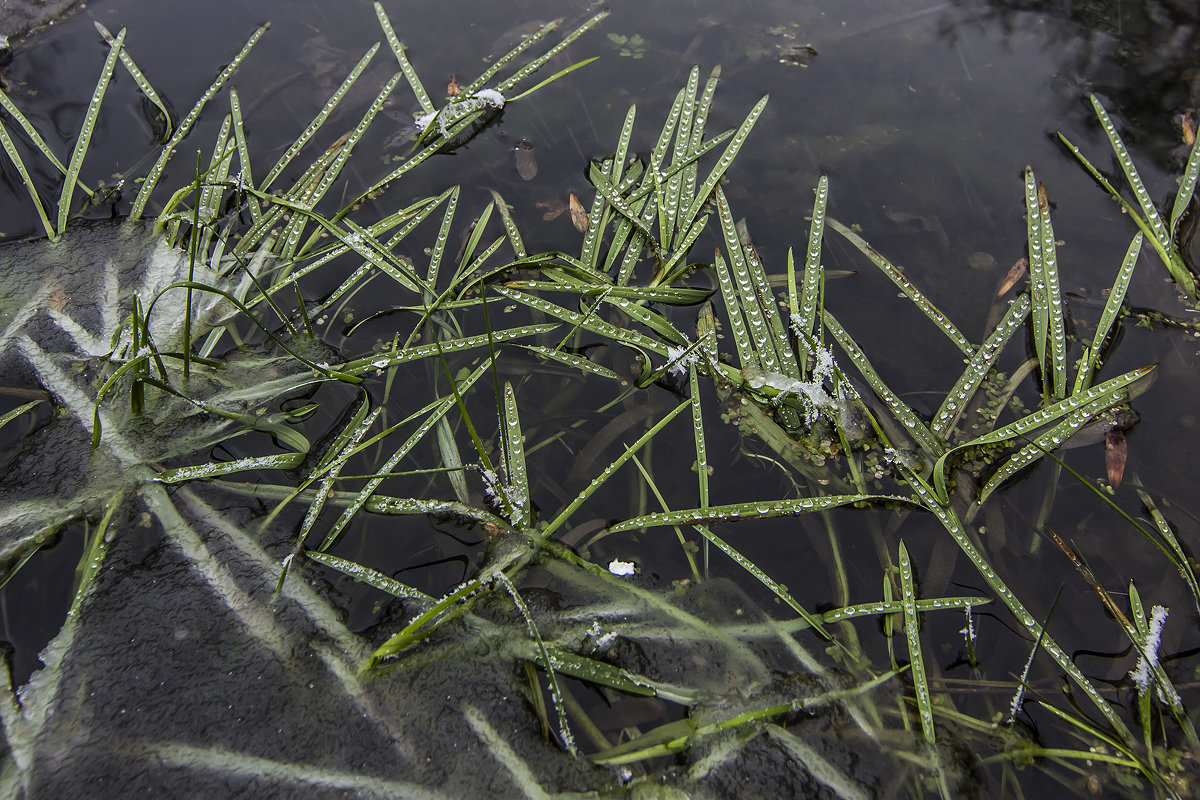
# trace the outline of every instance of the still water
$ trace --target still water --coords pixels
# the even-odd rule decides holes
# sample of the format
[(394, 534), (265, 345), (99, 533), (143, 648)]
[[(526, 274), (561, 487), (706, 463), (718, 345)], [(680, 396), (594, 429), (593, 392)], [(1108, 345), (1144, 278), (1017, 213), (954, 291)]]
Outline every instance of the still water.
[[(579, 248), (567, 207), (571, 194), (589, 200), (588, 161), (612, 153), (627, 107), (639, 106), (633, 149), (644, 154), (692, 65), (723, 70), (708, 129), (734, 128), (764, 93), (770, 102), (728, 176), (726, 192), (770, 274), (782, 274), (789, 246), (803, 252), (816, 180), (830, 176), (829, 214), (859, 230), (976, 341), (983, 337), (997, 282), (1026, 249), (1022, 169), (1032, 165), (1051, 199), (1067, 306), (1089, 333), (1135, 228), (1051, 136), (1061, 130), (1106, 170), (1112, 158), (1084, 95), (1095, 91), (1113, 115), (1154, 199), (1169, 199), (1185, 156), (1179, 116), (1200, 106), (1200, 26), (1193, 11), (1168, 3), (822, 2), (615, 0), (608, 20), (570, 48), (568, 62), (599, 58), (518, 104), (453, 155), (438, 156), (362, 210), (368, 219), (457, 182), (465, 216), (477, 216), (500, 191), (532, 252)], [(197, 773), (228, 794), (288, 795), (422, 796), (417, 784), (460, 796), (508, 796), (516, 791), (497, 777), (482, 785), (450, 763), (457, 748), (480, 760), (480, 726), (463, 724), (459, 702), (425, 706), (395, 688), (367, 696), (318, 656), (298, 658), (286, 642), (263, 645), (278, 658), (262, 660), (240, 640), (237, 627), (260, 624), (228, 609), (236, 587), (218, 587), (216, 602), (200, 578), (145, 541), (113, 557), (108, 594), (91, 615), (135, 597), (162, 618), (134, 615), (89, 643), (94, 663), (63, 678), (80, 696), (111, 692), (112, 703), (80, 704), (70, 722), (35, 739), (46, 786), (79, 787), (85, 774), (101, 782), (100, 797), (173, 786)], [(8, 94), (60, 154), (69, 153), (106, 48), (92, 24), (127, 30), (126, 46), (176, 116), (184, 113), (255, 27), (270, 21), (270, 29), (235, 77), (254, 157), (269, 164), (291, 142), (380, 32), (371, 3), (159, 2), (92, 2), (49, 29), (12, 45), (3, 74)], [(1128, 702), (1129, 643), (1061, 552), (1037, 533), (1038, 519), (1076, 547), (1101, 584), (1119, 598), (1135, 580), (1147, 602), (1171, 608), (1162, 651), (1186, 705), (1194, 705), (1198, 639), (1189, 596), (1154, 548), (1084, 487), (1042, 466), (975, 522), (993, 561), (1039, 620), (1053, 613), (1051, 631), (1114, 702)], [(1128, 327), (1108, 366), (1113, 372), (1158, 362), (1156, 385), (1137, 400), (1124, 483), (1112, 499), (1132, 516), (1144, 516), (1136, 485), (1154, 495), (1188, 548), (1200, 533), (1195, 505), (1197, 346), (1186, 332)], [(910, 406), (930, 415), (961, 369), (961, 359), (857, 250), (826, 234), (827, 304)], [(483, 4), (451, 0), (438, 4), (383, 3), (431, 95), (474, 74), (543, 21), (562, 16), (569, 27), (591, 11), (586, 2)], [(472, 575), (483, 557), (483, 534), (418, 518), (365, 522), (338, 552), (438, 597)], [(28, 682), (62, 624), (87, 525), (75, 522), (0, 589), (0, 638), (12, 644), (13, 681)], [(965, 664), (958, 614), (926, 619), (927, 655), (961, 711), (986, 721), (1006, 707), (1031, 645), (999, 609), (976, 618), (978, 673)], [(85, 180), (121, 188), (120, 198), (84, 213), (95, 220), (125, 215), (136, 189), (125, 177), (143, 175), (160, 147), (153, 111), (118, 70), (84, 168)], [(813, 609), (839, 606), (829, 580), (829, 530), (807, 518), (715, 527)], [(717, 504), (793, 496), (795, 479), (763, 450), (714, 424), (709, 445)], [(403, 83), (332, 196), (331, 213), (404, 158), (416, 106)], [(972, 565), (948, 555), (937, 522), (912, 514), (901, 528), (928, 595), (987, 593)], [(678, 547), (654, 537), (613, 534), (596, 543), (591, 560), (633, 559), (646, 586), (662, 589), (689, 576)], [(403, 611), (331, 571), (313, 577), (350, 629), (376, 641), (402, 624)], [(545, 449), (537, 463), (551, 479), (533, 500), (549, 514), (572, 491), (576, 457), (612, 430), (618, 409), (601, 412), (563, 433), (572, 450)], [(473, 691), (512, 732), (531, 728), (523, 706), (495, 688), (514, 680), (495, 663), (462, 657), (480, 673), (429, 678), (409, 692)], [(859, 513), (831, 514), (852, 600), (879, 597), (880, 563)], [(395, 304), (386, 296), (355, 297), (323, 331), (325, 344), (352, 358), (392, 336), (387, 318), (354, 329), (351, 323)], [(736, 583), (685, 601), (696, 608), (777, 606), (774, 596), (714, 554), (710, 573)], [(114, 731), (128, 743), (110, 751), (120, 764), (160, 759), (170, 776), (132, 778), (95, 757), (44, 767), (56, 747), (91, 746)], [(599, 786), (608, 779), (567, 763), (544, 741), (519, 750), (549, 790)], [(1160, 263), (1146, 253), (1128, 303), (1184, 317)], [(322, 135), (348, 130), (395, 65), (385, 46)], [(0, 228), (14, 240), (39, 231), (18, 174), (6, 161)], [(614, 704), (600, 722), (608, 734), (680, 718), (663, 706)], [(221, 119), (207, 112), (163, 179), (172, 188), (190, 181), (193, 148), (209, 148)], [(30, 468), (29, 437), (52, 420), (45, 409), (33, 424), (0, 430), (6, 468)], [(421, 731), (440, 722), (427, 766), (404, 780), (366, 754), (381, 751), (404, 765), (426, 753)], [(522, 420), (554, 431), (559, 397), (522, 395)], [(26, 370), (9, 367), (0, 414), (25, 402), (38, 383)], [(1105, 474), (1102, 444), (1065, 451), (1067, 462), (1094, 483)], [(1061, 784), (1086, 792), (1102, 770), (1027, 777), (1027, 793)], [(601, 497), (611, 518), (634, 516), (638, 482), (631, 478)], [(323, 620), (290, 609), (294, 632), (350, 649)], [(269, 506), (225, 497), (218, 510), (250, 528)], [(1054, 663), (1041, 658), (1030, 674), (1029, 685), (1058, 699), (1060, 680)], [(694, 479), (685, 471), (660, 485), (678, 508), (694, 504)], [(658, 462), (691, 461), (686, 433), (656, 442)], [(262, 544), (278, 560), (298, 519), (283, 515)], [(864, 650), (886, 664), (888, 644), (877, 625), (858, 628)], [(1048, 717), (1033, 717), (1050, 747), (1078, 745)], [(643, 669), (694, 670), (701, 653), (685, 664), (643, 653)], [(753, 669), (724, 653), (726, 685), (753, 678)], [(531, 578), (529, 593), (570, 594), (552, 574)], [(297, 698), (314, 687), (349, 700), (340, 707)], [(773, 790), (805, 793), (768, 762)], [(719, 237), (705, 235), (689, 260), (708, 262)], [(1000, 793), (995, 772), (961, 790)], [(337, 424), (332, 411), (309, 422), (314, 438)], [(672, 317), (681, 330), (694, 330), (695, 308), (682, 308)], [(317, 398), (334, 410), (350, 401), (331, 388)], [(353, 731), (326, 753), (320, 742), (342, 726)], [(181, 497), (202, 518), (212, 497)], [(44, 169), (34, 179), (48, 195), (57, 177)], [(200, 663), (180, 688), (178, 662)], [(714, 778), (713, 797), (738, 791)], [(1010, 351), (1001, 367), (1010, 371), (1024, 356)], [(574, 546), (589, 536), (582, 526), (568, 534)], [(874, 775), (879, 795), (896, 790)], [(659, 398), (655, 416), (675, 404)], [(691, 285), (714, 286), (703, 273)]]

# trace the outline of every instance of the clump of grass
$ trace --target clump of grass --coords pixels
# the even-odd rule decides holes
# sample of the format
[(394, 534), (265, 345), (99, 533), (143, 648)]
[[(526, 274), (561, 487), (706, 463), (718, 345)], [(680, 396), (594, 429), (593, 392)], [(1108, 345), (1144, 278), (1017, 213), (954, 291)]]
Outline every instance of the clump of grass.
[[(1132, 589), (1122, 628), (1141, 656), (1136, 717), (1123, 713), (1047, 628), (979, 544), (967, 524), (1017, 474), (1039, 462), (1105, 411), (1130, 402), (1155, 367), (1101, 377), (1143, 236), (1151, 240), (1181, 287), (1195, 294), (1171, 234), (1191, 197), (1200, 158), (1194, 148), (1168, 225), (1161, 225), (1114, 130), (1108, 134), (1140, 205), (1139, 226), (1074, 376), (1049, 203), (1031, 168), (1023, 173), (1030, 283), (978, 345), (860, 233), (827, 214), (830, 179), (818, 180), (801, 273), (789, 250), (786, 298), (776, 298), (765, 266), (723, 187), (768, 101), (759, 99), (736, 128), (711, 135), (705, 130), (721, 72), (690, 71), (646, 157), (632, 158), (637, 108), (628, 109), (612, 156), (588, 165), (593, 192), (578, 252), (529, 253), (503, 197), (493, 191), (455, 259), (446, 256), (458, 219), (459, 186), (369, 220), (360, 204), (472, 132), (485, 116), (581, 66), (583, 61), (525, 89), (534, 72), (605, 17), (600, 11), (534, 59), (522, 60), (556, 30), (553, 22), (497, 60), (440, 108), (431, 101), (381, 4), (375, 10), (397, 66), (352, 131), (300, 169), (296, 164), (381, 47), (370, 47), (311, 122), (268, 170), (255, 170), (236, 90), (207, 162), (167, 199), (154, 224), (181, 256), (135, 289), (128, 306), (113, 296), (108, 353), (63, 322), (74, 348), (102, 361), (93, 380), (76, 381), (39, 344), (22, 338), (21, 356), (127, 477), (118, 488), (89, 486), (81, 508), (101, 497), (107, 509), (75, 594), (76, 607), (91, 591), (113, 509), (135, 497), (190, 554), (202, 550), (164, 487), (200, 481), (273, 504), (266, 523), (299, 513), (292, 553), (270, 573), (279, 595), (291, 592), (315, 619), (330, 614), (306, 585), (308, 561), (405, 602), (406, 618), (372, 646), (331, 622), (356, 670), (338, 662), (350, 702), (360, 702), (362, 687), (417, 659), (447, 657), (439, 647), (465, 628), (528, 668), (530, 702), (566, 753), (604, 765), (642, 764), (655, 782), (653, 758), (712, 746), (708, 767), (734, 760), (749, 731), (765, 730), (825, 785), (848, 797), (865, 790), (807, 749), (787, 728), (794, 716), (836, 708), (870, 737), (892, 741), (914, 769), (901, 775), (909, 794), (953, 796), (954, 774), (944, 754), (949, 726), (982, 750), (998, 727), (957, 710), (921, 635), (925, 615), (997, 604), (1037, 657), (1049, 655), (1090, 709), (1039, 697), (1038, 706), (1080, 742), (1078, 748), (1039, 748), (1025, 741), (981, 758), (1002, 765), (1006, 779), (1031, 756), (1053, 776), (1097, 758), (1172, 794), (1171, 774), (1154, 753), (1180, 739), (1200, 745), (1154, 645), (1163, 620)], [(825, 287), (822, 252), (831, 230), (882, 272), (967, 363), (928, 422), (884, 379), (838, 316)], [(540, 450), (561, 444), (521, 403), (535, 392), (531, 375), (501, 382), (498, 371), (515, 347), (586, 377), (602, 399), (575, 410), (566, 430), (621, 402), (644, 402), (645, 430), (631, 431), (569, 492), (540, 467)], [(693, 583), (710, 584), (710, 547), (752, 578), (783, 610), (758, 622), (715, 623), (591, 560), (602, 538), (673, 527)], [(482, 528), (489, 546), (476, 572), (438, 597), (335, 551), (368, 516), (427, 515)], [(635, 672), (610, 662), (594, 639), (610, 635), (642, 643), (673, 637), (708, 643), (756, 678), (741, 707), (709, 708), (700, 680)], [(424, 112), (413, 154), (354, 201), (329, 214), (323, 201), (386, 99), (404, 80)], [(813, 517), (823, 525), (839, 607), (816, 611), (817, 592), (787, 588), (781, 567), (754, 562), (734, 538), (756, 520)], [(922, 597), (909, 548), (889, 542), (874, 511), (925, 512), (971, 565), (984, 589), (968, 596)], [(69, 165), (64, 167), (6, 97), (3, 103), (36, 148), (65, 175), (57, 210), (47, 212), (7, 130), (0, 134), (50, 238), (64, 237), (92, 126), (118, 59), (156, 106), (165, 108), (126, 52), (123, 31), (114, 38)], [(708, 456), (715, 395), (730, 422), (786, 471), (794, 493), (725, 503), (721, 469)], [(377, 280), (399, 299), (372, 323), (403, 310), (416, 319), (371, 353), (320, 350), (313, 322)], [(659, 698), (689, 714), (619, 744), (606, 743), (564, 676), (615, 694)], [(1040, 407), (1002, 424), (987, 392), (1000, 381), (996, 364), (1028, 322)], [(837, 508), (860, 517), (875, 541), (883, 598), (851, 598)], [(125, 429), (157, 410), (183, 408), (222, 422), (217, 430), (197, 425), (175, 444), (183, 465), (163, 467), (158, 449), (130, 439)], [(216, 100), (265, 28), (258, 31), (173, 130), (131, 207), (130, 225), (147, 212), (163, 169), (207, 105)], [(756, 647), (763, 638), (779, 643), (791, 661), (829, 682), (835, 671), (803, 646), (811, 629), (845, 675), (784, 702), (771, 695), (774, 664)], [(350, 397), (320, 450), (296, 427), (317, 401), (291, 413), (267, 410), (277, 399), (335, 383)], [(527, 601), (525, 580), (535, 565), (591, 600), (596, 616), (585, 621), (541, 611)], [(904, 632), (908, 666), (874, 664), (851, 624), (864, 618)], [(696, 472), (694, 505), (670, 508), (667, 479), (694, 466), (658, 455), (685, 419)], [(281, 375), (260, 384), (227, 378), (243, 337), (252, 330)], [(1153, 505), (1154, 540), (1200, 604), (1189, 557)], [(284, 451), (217, 461), (202, 454), (251, 430), (268, 434)], [(523, 783), (525, 766), (473, 705), (462, 712), (491, 752)], [(592, 359), (584, 345), (597, 342), (635, 355), (636, 373), (630, 377)], [(635, 482), (639, 499), (626, 509), (596, 508), (618, 474)], [(337, 286), (316, 302), (305, 299), (308, 278), (335, 273)], [(585, 541), (573, 537), (584, 509), (610, 520)], [(398, 246), (430, 233), (426, 264), (398, 254)], [(663, 306), (699, 307), (693, 339)], [(494, 330), (489, 297), (511, 305), (516, 323)], [(709, 264), (688, 260), (706, 232), (721, 242)], [(41, 547), (35, 534), (22, 538), (9, 577)], [(498, 597), (515, 612), (506, 626), (481, 608)], [(590, 731), (597, 746), (583, 757), (574, 730)], [(895, 710), (876, 699), (885, 684), (900, 694)], [(182, 294), (181, 320), (165, 326), (166, 309)], [(664, 404), (653, 386), (673, 380), (677, 396)], [(129, 417), (115, 417), (111, 398), (128, 394)], [(480, 379), (490, 375), (495, 400), (479, 398)], [(1170, 709), (1170, 721), (1152, 714), (1153, 696)], [(219, 566), (209, 566), (212, 584), (229, 585)], [(698, 268), (711, 276), (715, 289), (692, 280)], [(251, 471), (258, 484), (220, 480)], [(0, 418), (0, 427), (30, 409), (26, 406)], [(1025, 695), (1030, 667), (1013, 684)]]

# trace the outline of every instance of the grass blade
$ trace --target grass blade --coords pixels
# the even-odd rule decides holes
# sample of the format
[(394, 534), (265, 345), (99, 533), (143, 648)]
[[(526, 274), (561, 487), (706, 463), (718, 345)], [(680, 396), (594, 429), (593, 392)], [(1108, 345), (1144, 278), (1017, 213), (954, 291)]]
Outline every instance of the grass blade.
[(1027, 434), (1102, 399), (1107, 401), (1105, 408), (1120, 402), (1124, 389), (1153, 372), (1156, 366), (1152, 365), (1133, 370), (1080, 393), (1041, 409), (1001, 428), (956, 446), (940, 456), (933, 470), (933, 480), (940, 497), (945, 498), (945, 472), (947, 459), (956, 452), (969, 448), (983, 445), (1003, 443), (1022, 438)]
[(909, 498), (890, 495), (850, 494), (781, 500), (751, 502), (655, 513), (633, 518), (610, 526), (610, 532), (615, 533), (660, 526), (725, 523), (749, 519), (762, 519), (795, 516), (844, 506), (870, 502), (911, 503)]
[[(822, 267), (820, 261), (829, 189), (828, 176), (821, 175), (815, 193), (808, 247), (806, 253), (803, 282), (798, 304), (793, 310), (792, 324), (797, 327), (803, 337), (816, 335), (816, 318), (822, 283)], [(807, 346), (803, 351), (802, 358), (807, 362)], [(793, 286), (789, 295), (794, 298), (795, 290)]]
[(1139, 231), (1135, 235), (1128, 248), (1117, 276), (1110, 290), (1090, 348), (1086, 350), (1077, 373), (1073, 393), (1078, 393), (1085, 390), (1091, 386), (1093, 376), (1101, 364), (1104, 345), (1119, 315), (1144, 239), (1143, 234)]
[(708, 201), (745, 141), (757, 120), (765, 108), (770, 95), (764, 95), (752, 109), (737, 130), (695, 196), (683, 217), (689, 223), (698, 216), (701, 208)]
[(914, 489), (920, 502), (936, 516), (974, 566), (986, 583), (1006, 606), (1031, 638), (1036, 640), (1041, 636), (1041, 646), (1068, 675), (1100, 711), (1121, 739), (1132, 743), (1132, 734), (1116, 712), (1095, 686), (1082, 672), (1070, 657), (1033, 617), (974, 546), (954, 511), (937, 499), (932, 490), (920, 477), (906, 470), (908, 482)]
[(930, 426), (932, 433), (944, 440), (949, 440), (954, 428), (964, 409), (1012, 336), (1023, 324), (1030, 311), (1031, 302), (1028, 295), (1023, 293), (1011, 303), (1005, 315), (992, 333), (971, 358), (966, 368), (943, 401)]
[(309, 142), (320, 129), (367, 67), (380, 47), (377, 42), (363, 55), (355, 66), (297, 138), (284, 152), (267, 174), (258, 188), (262, 191), (266, 192), (283, 171)]
[(239, 67), (253, 47), (270, 26), (264, 25), (255, 30), (241, 50), (218, 75), (198, 100), (176, 129), (171, 138), (163, 148), (156, 162), (144, 180), (130, 211), (129, 221), (136, 221), (141, 218), (152, 193), (161, 177), (167, 163), (182, 140), (191, 130), (204, 107), (220, 90)]
[(915, 695), (924, 738), (931, 747), (936, 747), (936, 740), (931, 699), (927, 677), (925, 673), (919, 633), (919, 619), (917, 609), (915, 584), (909, 555), (902, 540), (899, 544), (899, 563), (905, 631)]
[[(162, 114), (164, 127), (164, 137), (171, 137), (173, 122), (169, 111), (148, 80), (124, 48), (120, 48), (119, 57), (130, 76), (143, 94)], [(114, 45), (115, 39), (106, 27), (98, 21), (94, 21), (94, 26), (108, 44)]]
[(72, 200), (84, 158), (87, 152), (103, 100), (113, 73), (119, 55), (123, 47), (126, 30), (122, 29), (110, 45), (110, 49), (85, 114), (66, 173), (58, 208), (56, 231), (60, 237), (65, 230)]
[[(456, 402), (456, 393), (443, 398), (405, 442), (380, 466), (378, 472), (382, 474), (390, 473), (394, 468), (424, 437), (449, 410)], [(367, 481), (328, 532), (318, 550), (327, 551), (334, 545), (347, 525), (384, 480), (382, 477), (374, 477)], [(481, 377), (490, 365), (490, 360), (485, 360), (457, 386), (457, 393), (465, 392)]]
[(511, 521), (514, 526), (521, 528), (531, 527), (531, 498), (525, 460), (524, 439), (519, 419), (515, 395), (512, 385), (506, 381), (504, 387), (503, 412), (503, 434), (501, 438), (504, 449), (505, 480), (511, 493), (509, 498), (513, 513)]
[(902, 271), (892, 264), (853, 230), (831, 217), (826, 217), (826, 224), (832, 227), (871, 260), (932, 322), (961, 350), (968, 356), (973, 356), (975, 348), (969, 341), (954, 325), (947, 316), (934, 306), (907, 278)]
[(405, 47), (399, 40), (381, 3), (375, 1), (374, 6), (377, 17), (386, 39), (396, 58), (401, 71), (408, 82), (417, 100), (425, 114), (435, 114), (437, 109), (431, 101), (418, 76), (405, 54)]
[(1103, 396), (1072, 412), (1067, 417), (1050, 429), (1041, 434), (1006, 461), (989, 479), (981, 491), (979, 502), (983, 503), (997, 488), (1009, 478), (1050, 451), (1055, 449), (1085, 426), (1095, 415), (1114, 405), (1124, 402), (1128, 399), (1128, 393), (1122, 389), (1114, 393)]
[(1089, 95), (1089, 99), (1137, 201), (1145, 219), (1162, 250), (1169, 253), (1173, 248), (1169, 231), (1163, 223), (1158, 211), (1143, 183), (1130, 155), (1106, 110), (1095, 95)]
[(6, 153), (19, 172), (25, 187), (30, 196), (47, 236), (52, 240), (57, 238), (57, 232), (48, 217), (43, 203), (20, 155), (6, 127), (0, 121), (0, 138)]
[(908, 405), (882, 381), (858, 345), (828, 311), (822, 310), (822, 316), (825, 326), (835, 338), (870, 386), (909, 435), (927, 455), (938, 456), (944, 453), (946, 449), (945, 444), (934, 434)]
[(1200, 137), (1193, 145), (1171, 209), (1169, 220), (1169, 231), (1172, 241), (1176, 241), (1177, 232), (1179, 223), (1189, 205), (1194, 194), (1198, 179), (1200, 179)]

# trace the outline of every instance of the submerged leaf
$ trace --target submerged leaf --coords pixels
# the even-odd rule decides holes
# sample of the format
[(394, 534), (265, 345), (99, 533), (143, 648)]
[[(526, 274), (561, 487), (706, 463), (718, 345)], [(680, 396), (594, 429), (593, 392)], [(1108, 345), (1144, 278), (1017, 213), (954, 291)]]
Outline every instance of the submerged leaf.
[(1106, 434), (1105, 448), (1106, 472), (1109, 484), (1114, 488), (1119, 488), (1122, 480), (1127, 458), (1127, 442), (1123, 431), (1119, 428), (1114, 428)]
[(589, 226), (588, 213), (574, 193), (569, 193), (569, 210), (572, 223), (577, 230), (582, 233), (587, 233)]

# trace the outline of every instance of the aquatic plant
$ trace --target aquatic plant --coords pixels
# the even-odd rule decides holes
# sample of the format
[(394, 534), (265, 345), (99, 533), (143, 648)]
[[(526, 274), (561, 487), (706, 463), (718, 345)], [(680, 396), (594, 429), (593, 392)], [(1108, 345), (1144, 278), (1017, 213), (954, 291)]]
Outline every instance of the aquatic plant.
[[(300, 135), (257, 183), (236, 90), (209, 157), (146, 224), (164, 166), (264, 32), (260, 28), (173, 131), (120, 226), (68, 225), (90, 132), (119, 59), (152, 102), (157, 96), (115, 35), (68, 167), (6, 97), (3, 104), (36, 149), (65, 176), (57, 209), (46, 210), (10, 134), (0, 132), (51, 240), (95, 237), (112, 259), (56, 278), (72, 286), (6, 281), (0, 351), (33, 374), (59, 411), (30, 437), (35, 451), (65, 443), (70, 489), (10, 485), (0, 497), (5, 582), (71, 525), (87, 531), (70, 610), (37, 675), (0, 706), (7, 752), (0, 784), (14, 797), (65, 784), (114, 751), (146, 771), (414, 796), (446, 796), (480, 778), (471, 764), (429, 768), (441, 742), (463, 742), (502, 765), (502, 792), (651, 790), (665, 780), (692, 792), (722, 774), (740, 776), (777, 751), (780, 783), (811, 781), (838, 796), (965, 794), (981, 779), (1019, 783), (1025, 764), (1066, 785), (1098, 762), (1125, 780), (1122, 792), (1178, 794), (1180, 748), (1200, 745), (1159, 649), (1166, 610), (1147, 613), (1131, 584), (1128, 613), (1096, 582), (1089, 583), (1131, 644), (1137, 713), (1125, 713), (1031, 609), (969, 525), (1006, 484), (1143, 389), (1153, 365), (1107, 376), (1103, 370), (1144, 234), (1132, 239), (1091, 340), (1073, 366), (1049, 204), (1031, 168), (1023, 174), (1030, 286), (999, 307), (999, 320), (978, 345), (856, 230), (826, 214), (831, 181), (819, 179), (802, 264), (788, 251), (782, 299), (724, 191), (729, 171), (768, 102), (764, 96), (732, 131), (706, 132), (721, 71), (690, 70), (645, 158), (632, 155), (638, 108), (628, 108), (612, 154), (587, 165), (593, 192), (578, 252), (529, 253), (507, 202), (498, 192), (468, 227), (458, 220), (459, 186), (367, 219), (395, 194), (387, 188), (438, 152), (460, 146), (492, 115), (580, 64), (519, 92), (533, 73), (604, 17), (597, 13), (536, 58), (517, 63), (557, 27), (542, 27), (440, 106), (431, 100), (380, 4), (374, 9), (398, 66), (349, 134), (323, 149), (312, 145), (380, 46), (371, 47)], [(115, 648), (111, 631), (146, 623), (118, 604), (123, 580), (135, 583), (181, 641), (216, 640), (265, 669), (290, 745), (195, 740), (186, 714), (163, 734), (122, 727), (114, 745), (77, 732), (137, 696), (117, 688), (135, 656), (178, 669), (173, 653)], [(927, 421), (884, 379), (828, 302), (822, 256), (830, 229), (888, 278), (966, 364)], [(1015, 699), (993, 720), (959, 712), (921, 627), (926, 618), (965, 610), (970, 648), (975, 614), (994, 604), (1029, 649), (1024, 675), (997, 683)], [(403, 581), (371, 556), (377, 520), (433, 519), (480, 535), (469, 573), (439, 596)], [(837, 607), (817, 610), (825, 591), (788, 589), (774, 567), (746, 556), (735, 537), (760, 519), (815, 518)], [(326, 196), (401, 78), (421, 108), (413, 152), (340, 208)], [(749, 451), (786, 474), (795, 491), (746, 501), (730, 498), (709, 456), (716, 402)], [(923, 596), (908, 542), (889, 534), (919, 515), (971, 564), (985, 589), (965, 595)], [(622, 535), (672, 527), (687, 578), (663, 592), (638, 579), (635, 561), (601, 555)], [(578, 695), (584, 686), (614, 706), (650, 698), (672, 709), (667, 719), (616, 742)], [(323, 584), (342, 575), (393, 603), (364, 636), (350, 630)], [(868, 533), (880, 561), (880, 596), (859, 598), (844, 566), (848, 514)], [(354, 772), (325, 766), (325, 732), (306, 715), (357, 729), (349, 744), (394, 755)], [(1148, 495), (1154, 529), (1130, 522), (1161, 550), (1200, 608), (1192, 560)], [(556, 430), (527, 406), (546, 364), (564, 395), (589, 389)], [(148, 526), (179, 558), (144, 579), (126, 567)], [(330, 319), (374, 281), (381, 301), (336, 344)], [(1034, 695), (1039, 719), (1057, 721), (1076, 746), (1044, 746), (1021, 729)], [(1029, 677), (1044, 654), (1079, 693), (1056, 699)], [(1027, 326), (1032, 354), (1010, 377), (998, 372), (999, 359)], [(1041, 406), (1000, 421), (1024, 378), (1033, 377)], [(572, 433), (623, 404), (607, 430), (580, 447)], [(862, 618), (888, 632), (884, 657), (858, 639)], [(752, 581), (712, 578), (714, 549)], [(159, 686), (213, 679), (196, 663)], [(704, 235), (720, 241), (709, 263), (689, 260)], [(350, 334), (384, 324), (390, 334), (368, 348)], [(35, 401), (0, 417), (2, 427), (39, 412)], [(139, 724), (160, 712), (171, 692), (148, 699)], [(696, 308), (694, 339), (671, 307)], [(842, 751), (811, 744), (836, 727)], [(48, 245), (24, 242), (18, 248), (35, 264)], [(109, 686), (116, 700), (88, 696), (83, 685)], [(1088, 581), (1094, 581), (1067, 542), (1056, 541)], [(683, 755), (678, 771), (661, 770), (657, 757)], [(526, 367), (514, 380), (500, 376), (509, 359)], [(230, 506), (242, 499), (258, 504), (257, 519)], [(878, 767), (846, 768), (866, 751)], [(602, 361), (595, 344), (629, 357)], [(453, 233), (466, 229), (458, 255), (450, 255)], [(617, 474), (637, 489), (614, 490)], [(187, 713), (202, 714), (203, 691)]]

